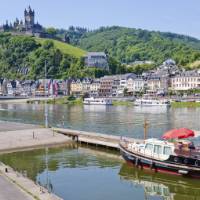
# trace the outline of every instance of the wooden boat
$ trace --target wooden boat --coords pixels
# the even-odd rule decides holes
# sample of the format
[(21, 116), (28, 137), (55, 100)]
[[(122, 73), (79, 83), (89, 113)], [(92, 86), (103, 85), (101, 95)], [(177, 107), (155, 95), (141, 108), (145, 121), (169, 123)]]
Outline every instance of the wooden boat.
[(167, 141), (156, 139), (147, 139), (142, 142), (128, 140), (126, 139), (122, 139), (119, 144), (120, 148), (121, 154), (126, 161), (134, 165), (143, 169), (144, 168), (150, 169), (156, 172), (160, 172), (167, 173), (175, 175), (180, 175), (198, 178), (200, 178), (200, 148), (192, 146), (190, 141), (184, 140), (178, 140), (174, 142)]

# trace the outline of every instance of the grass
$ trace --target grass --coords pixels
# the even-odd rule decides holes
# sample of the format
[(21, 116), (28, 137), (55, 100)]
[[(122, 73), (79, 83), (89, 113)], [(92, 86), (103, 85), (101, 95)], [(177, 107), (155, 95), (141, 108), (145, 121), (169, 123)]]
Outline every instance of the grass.
[(42, 44), (47, 40), (49, 40), (53, 42), (55, 47), (65, 54), (67, 54), (77, 58), (83, 57), (86, 53), (85, 51), (79, 48), (73, 46), (66, 43), (51, 39), (40, 38), (36, 38), (35, 36), (35, 40), (39, 43)]
[(187, 107), (191, 108), (200, 107), (200, 102), (172, 102), (172, 104), (171, 104), (173, 108), (182, 108)]
[(135, 104), (133, 102), (127, 101), (113, 101), (113, 105), (116, 106), (132, 106)]
[(80, 98), (75, 99), (71, 99), (68, 97), (60, 97), (62, 98), (58, 98), (52, 99), (47, 101), (48, 104), (60, 104), (75, 105), (82, 105), (83, 103), (82, 99)]

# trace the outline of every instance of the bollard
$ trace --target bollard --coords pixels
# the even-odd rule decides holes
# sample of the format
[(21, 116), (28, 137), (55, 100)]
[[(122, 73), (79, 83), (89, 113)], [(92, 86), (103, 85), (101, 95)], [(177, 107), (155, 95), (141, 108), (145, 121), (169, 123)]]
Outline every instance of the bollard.
[(35, 134), (33, 130), (33, 140), (35, 138)]
[(8, 173), (8, 168), (5, 168), (5, 172)]

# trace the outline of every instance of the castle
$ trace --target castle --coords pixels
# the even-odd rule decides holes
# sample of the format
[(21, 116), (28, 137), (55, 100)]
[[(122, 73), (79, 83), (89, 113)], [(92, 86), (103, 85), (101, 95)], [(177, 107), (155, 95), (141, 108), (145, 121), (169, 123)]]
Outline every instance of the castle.
[(30, 5), (27, 10), (26, 8), (24, 11), (24, 21), (17, 18), (16, 19), (14, 22), (15, 23), (8, 23), (8, 21), (6, 21), (6, 23), (1, 26), (0, 27), (0, 32), (12, 32), (16, 33), (23, 34), (31, 35), (41, 37), (45, 34), (44, 28), (37, 22), (36, 24), (35, 21), (35, 11), (31, 9)]

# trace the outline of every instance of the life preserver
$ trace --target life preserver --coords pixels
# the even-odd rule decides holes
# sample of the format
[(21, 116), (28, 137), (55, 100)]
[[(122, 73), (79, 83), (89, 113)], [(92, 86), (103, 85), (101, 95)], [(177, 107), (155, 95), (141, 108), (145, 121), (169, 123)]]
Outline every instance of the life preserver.
[(199, 162), (200, 163), (197, 159), (195, 162), (195, 166), (199, 166)]
[(174, 157), (174, 162), (178, 163), (179, 162), (179, 158), (178, 157)]
[(190, 161), (186, 158), (185, 160), (184, 158), (184, 164), (188, 164), (189, 162)]

